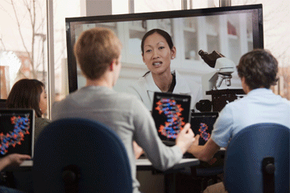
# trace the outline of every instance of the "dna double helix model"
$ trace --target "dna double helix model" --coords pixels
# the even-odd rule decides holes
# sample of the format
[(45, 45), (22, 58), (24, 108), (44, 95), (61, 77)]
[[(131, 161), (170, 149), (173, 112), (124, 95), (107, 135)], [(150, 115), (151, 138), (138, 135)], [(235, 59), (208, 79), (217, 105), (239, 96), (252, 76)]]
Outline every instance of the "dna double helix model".
[(166, 117), (166, 120), (165, 125), (160, 125), (158, 132), (167, 137), (167, 138), (171, 138), (175, 139), (178, 134), (182, 128), (185, 124), (186, 123), (182, 120), (185, 118), (181, 117), (182, 113), (180, 113), (184, 110), (179, 103), (178, 105), (174, 99), (170, 99), (162, 98), (156, 103), (157, 105), (158, 106), (154, 109), (156, 110), (160, 113), (158, 114), (164, 113)]
[(200, 123), (200, 129), (199, 127), (200, 136), (204, 141), (208, 141), (210, 137), (210, 133), (207, 132), (208, 128), (208, 126), (204, 123)]
[(21, 145), (21, 141), (24, 141), (24, 135), (29, 134), (31, 133), (29, 132), (30, 126), (30, 119), (27, 117), (26, 117), (15, 116), (11, 117), (11, 122), (14, 126), (14, 127), (13, 131), (8, 132), (10, 133), (3, 134), (3, 132), (0, 133), (0, 142), (1, 140), (0, 148), (0, 152), (3, 156), (4, 155), (9, 151), (7, 150), (10, 146), (14, 147), (17, 145)]

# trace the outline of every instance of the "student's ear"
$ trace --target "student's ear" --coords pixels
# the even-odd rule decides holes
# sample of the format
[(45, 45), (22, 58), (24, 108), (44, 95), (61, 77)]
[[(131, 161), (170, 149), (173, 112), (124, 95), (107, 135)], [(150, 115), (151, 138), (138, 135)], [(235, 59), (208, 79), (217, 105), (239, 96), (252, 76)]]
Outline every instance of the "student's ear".
[(113, 60), (110, 64), (109, 68), (111, 72), (112, 70), (113, 72), (114, 66), (115, 61)]
[(246, 94), (251, 90), (247, 84), (245, 78), (246, 77), (241, 77), (241, 79), (242, 87), (244, 91)]
[(114, 70), (114, 66), (117, 65), (119, 65), (119, 63), (117, 59), (113, 59), (110, 64), (110, 71)]

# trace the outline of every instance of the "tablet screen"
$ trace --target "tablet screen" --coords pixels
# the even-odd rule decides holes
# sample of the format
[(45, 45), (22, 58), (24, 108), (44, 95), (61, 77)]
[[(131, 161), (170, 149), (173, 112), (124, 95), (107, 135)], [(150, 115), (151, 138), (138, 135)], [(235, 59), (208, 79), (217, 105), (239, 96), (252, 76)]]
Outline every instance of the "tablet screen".
[(215, 122), (218, 117), (218, 112), (203, 112), (201, 113), (192, 113), (191, 116), (191, 127), (195, 135), (196, 135), (200, 134), (199, 145), (204, 145), (210, 138), (213, 128), (213, 126)]
[(184, 95), (168, 93), (155, 92), (154, 95), (153, 106), (152, 111), (152, 115), (155, 122), (156, 128), (158, 132), (159, 137), (164, 141), (171, 141), (175, 142), (176, 137), (181, 130), (185, 124), (189, 122), (190, 113), (190, 109), (191, 95)]

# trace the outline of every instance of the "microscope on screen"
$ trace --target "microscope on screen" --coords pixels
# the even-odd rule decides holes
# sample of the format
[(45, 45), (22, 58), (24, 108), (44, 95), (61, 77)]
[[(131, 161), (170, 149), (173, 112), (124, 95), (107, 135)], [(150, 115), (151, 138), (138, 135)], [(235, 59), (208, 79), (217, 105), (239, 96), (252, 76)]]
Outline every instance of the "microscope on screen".
[(230, 75), (234, 72), (235, 68), (235, 65), (233, 61), (227, 58), (218, 52), (216, 51), (211, 52), (213, 53), (207, 54), (209, 53), (202, 51), (204, 50), (200, 50), (198, 53), (205, 62), (207, 64), (212, 68), (213, 68), (213, 71), (209, 73), (204, 75), (202, 78), (202, 84), (204, 88), (204, 90), (208, 91), (211, 90), (217, 90), (222, 84), (224, 80), (226, 87), (232, 86), (231, 85), (231, 81), (232, 75)]
[[(241, 89), (234, 89), (230, 87), (231, 85), (232, 74), (235, 70), (235, 63), (231, 60), (227, 58), (223, 55), (216, 51), (209, 54), (201, 49), (198, 53), (207, 65), (212, 68), (210, 72), (202, 76), (202, 84), (203, 90), (207, 95), (211, 95), (212, 100), (210, 103), (213, 108), (212, 109), (208, 108), (205, 110), (210, 111), (208, 110), (217, 111), (221, 111), (224, 106), (228, 103), (238, 98), (238, 96), (244, 94), (244, 91)], [(199, 102), (196, 106), (201, 108), (197, 110), (203, 111), (202, 107), (207, 105), (199, 105), (206, 101), (209, 103), (209, 100), (204, 100)]]

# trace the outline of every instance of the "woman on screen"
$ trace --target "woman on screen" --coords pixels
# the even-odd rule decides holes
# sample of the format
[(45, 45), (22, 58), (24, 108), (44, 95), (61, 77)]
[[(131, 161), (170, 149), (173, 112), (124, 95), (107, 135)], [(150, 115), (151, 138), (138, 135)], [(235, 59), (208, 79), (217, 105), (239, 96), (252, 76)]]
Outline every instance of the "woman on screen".
[(134, 94), (140, 98), (148, 109), (151, 111), (154, 92), (167, 92), (179, 94), (186, 94), (191, 95), (191, 109), (195, 109), (195, 105), (202, 97), (202, 93), (201, 86), (195, 82), (189, 82), (183, 77), (175, 70), (171, 70), (171, 62), (176, 56), (176, 48), (173, 44), (172, 38), (167, 32), (160, 29), (152, 29), (145, 34), (142, 39), (141, 45), (142, 57), (144, 62), (149, 70), (149, 71), (144, 74), (136, 83), (129, 86), (128, 91), (129, 92)]

